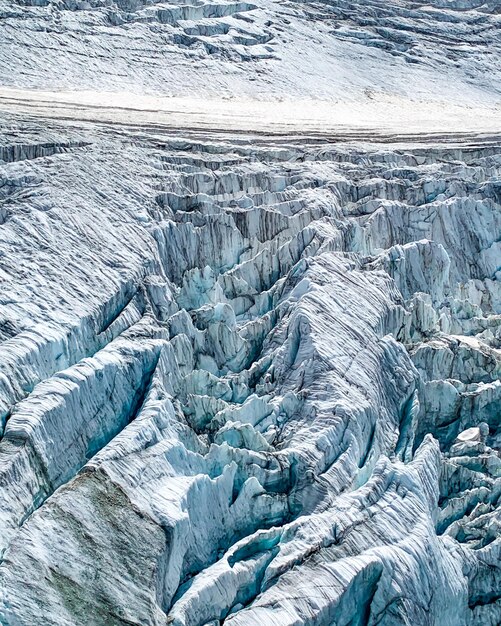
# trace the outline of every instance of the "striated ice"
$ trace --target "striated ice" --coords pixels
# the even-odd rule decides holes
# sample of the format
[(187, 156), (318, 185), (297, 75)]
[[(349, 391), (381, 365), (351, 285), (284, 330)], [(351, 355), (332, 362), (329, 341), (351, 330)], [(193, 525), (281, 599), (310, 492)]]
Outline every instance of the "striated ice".
[(498, 626), (501, 622), (501, 147), (499, 141), (499, 3), (468, 0), (414, 2), (273, 2), (122, 0), (0, 0), (0, 389), (0, 622), (1, 626)]
[[(5, 427), (0, 446), (2, 584), (0, 621), (5, 624), (172, 624), (176, 626), (350, 624), (496, 624), (499, 617), (499, 499), (501, 495), (499, 293), (488, 253), (499, 234), (501, 215), (492, 187), (474, 180), (479, 158), (493, 177), (501, 166), (498, 148), (437, 147), (419, 159), (394, 147), (365, 148), (363, 161), (343, 146), (293, 146), (285, 160), (271, 147), (232, 145), (230, 163), (220, 158), (230, 149), (208, 140), (186, 140), (182, 147), (165, 135), (161, 147), (141, 141), (124, 142), (122, 133), (109, 128), (101, 140), (92, 127), (79, 130), (79, 146), (70, 127), (50, 122), (66, 151), (3, 162), (2, 174), (9, 200), (2, 232), (2, 271), (9, 275), (3, 292), (2, 397)], [(27, 131), (32, 142), (49, 131), (33, 123)], [(32, 201), (8, 186), (19, 179)], [(467, 196), (458, 191), (464, 179), (477, 188)], [(429, 190), (439, 184), (441, 199)], [(432, 164), (438, 184), (427, 173)]]

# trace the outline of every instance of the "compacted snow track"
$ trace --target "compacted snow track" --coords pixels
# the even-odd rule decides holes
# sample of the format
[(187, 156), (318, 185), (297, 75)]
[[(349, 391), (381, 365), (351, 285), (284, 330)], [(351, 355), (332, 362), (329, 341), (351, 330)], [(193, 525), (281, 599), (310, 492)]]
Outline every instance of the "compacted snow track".
[(194, 99), (174, 97), (157, 97), (127, 93), (89, 92), (50, 92), (0, 88), (0, 111), (9, 112), (29, 118), (59, 119), (77, 123), (88, 122), (168, 133), (205, 138), (227, 136), (233, 141), (259, 141), (263, 136), (268, 144), (276, 136), (281, 141), (307, 143), (315, 141), (333, 143), (349, 141), (387, 143), (422, 143), (453, 142), (461, 145), (471, 139), (477, 144), (498, 141), (500, 128), (501, 103), (487, 105), (459, 102), (452, 104), (442, 101), (416, 101), (408, 98), (385, 95), (356, 102), (341, 100), (336, 102), (307, 99), (298, 100), (262, 101), (247, 99)]
[(500, 195), (501, 151), (495, 123), (464, 125), (461, 134), (429, 127), (417, 138), (411, 129), (385, 131), (376, 124), (322, 128), (318, 119), (307, 128), (272, 120), (257, 133), (255, 118), (214, 132), (214, 111), (184, 127), (182, 110), (164, 114), (62, 105), (52, 112), (39, 98), (8, 100), (3, 91), (0, 157), (0, 412), (2, 436), (0, 443), (0, 624), (229, 626), (498, 624), (501, 619), (500, 521), (501, 227)]

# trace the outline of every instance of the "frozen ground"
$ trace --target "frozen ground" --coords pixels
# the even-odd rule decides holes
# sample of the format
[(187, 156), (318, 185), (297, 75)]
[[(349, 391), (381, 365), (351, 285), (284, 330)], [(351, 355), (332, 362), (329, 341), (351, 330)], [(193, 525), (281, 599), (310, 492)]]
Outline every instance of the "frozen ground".
[(226, 2), (177, 4), (139, 0), (0, 0), (0, 593), (0, 625), (13, 626), (498, 626), (501, 622), (501, 287), (501, 121), (499, 115), (499, 3), (451, 2)]

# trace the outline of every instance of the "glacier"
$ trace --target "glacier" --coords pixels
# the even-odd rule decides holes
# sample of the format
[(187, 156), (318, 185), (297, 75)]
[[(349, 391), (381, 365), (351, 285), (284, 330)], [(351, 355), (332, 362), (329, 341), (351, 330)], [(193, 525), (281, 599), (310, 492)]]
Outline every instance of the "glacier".
[(433, 0), (428, 6), (412, 2), (158, 2), (151, 0), (0, 0), (0, 625), (5, 626), (496, 626), (501, 624), (501, 150), (499, 128), (499, 2)]

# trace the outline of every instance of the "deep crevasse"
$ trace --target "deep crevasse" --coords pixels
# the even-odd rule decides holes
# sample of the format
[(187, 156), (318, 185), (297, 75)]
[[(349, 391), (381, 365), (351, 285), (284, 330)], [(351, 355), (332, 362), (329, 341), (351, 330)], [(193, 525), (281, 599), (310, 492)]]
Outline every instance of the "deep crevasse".
[(7, 282), (1, 296), (0, 392), (4, 431), (0, 443), (2, 624), (171, 624), (175, 626), (299, 625), (496, 624), (501, 621), (499, 551), (501, 334), (499, 171), (501, 150), (492, 146), (422, 146), (302, 145), (297, 142), (175, 139), (158, 133), (50, 126), (54, 141), (37, 150), (48, 130), (33, 123), (17, 127), (26, 147), (21, 153), (5, 146), (1, 177), (2, 220), (0, 269)]

